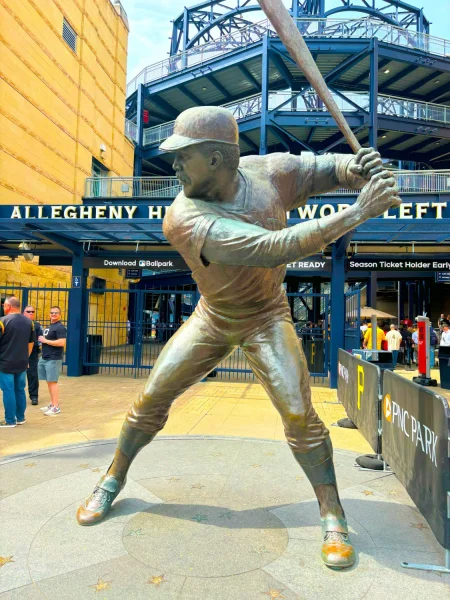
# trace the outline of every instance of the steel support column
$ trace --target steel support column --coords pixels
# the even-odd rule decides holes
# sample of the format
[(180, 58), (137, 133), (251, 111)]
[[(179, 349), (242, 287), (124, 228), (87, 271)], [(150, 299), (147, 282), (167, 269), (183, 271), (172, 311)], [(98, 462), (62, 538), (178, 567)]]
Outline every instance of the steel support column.
[[(85, 334), (85, 317), (87, 293), (87, 278), (90, 270), (83, 268), (83, 255), (81, 252), (73, 255), (72, 260), (72, 286), (69, 292), (67, 331), (68, 342), (66, 350), (67, 370), (68, 377), (77, 377), (83, 375), (83, 346)], [(74, 277), (78, 277), (80, 281), (79, 287), (73, 287)]]
[(137, 92), (137, 112), (136, 116), (137, 120), (137, 146), (135, 147), (134, 162), (134, 176), (138, 177), (142, 176), (142, 160), (143, 138), (144, 129), (143, 126), (143, 116), (145, 93), (145, 87), (143, 84), (139, 84)]
[(332, 247), (332, 267), (331, 290), (331, 337), (330, 360), (330, 387), (336, 389), (337, 385), (338, 371), (337, 373), (338, 357), (338, 348), (344, 348), (345, 340), (345, 299), (344, 295), (345, 277), (345, 265), (346, 255), (339, 253), (337, 245), (334, 243)]
[(370, 297), (368, 298), (369, 304), (370, 307), (376, 309), (377, 307), (377, 287), (378, 289), (377, 280), (377, 274), (376, 270), (371, 272), (370, 287)]
[(377, 111), (378, 103), (378, 39), (374, 38), (372, 41), (372, 46), (370, 56), (370, 75), (369, 98), (369, 113), (370, 117), (369, 136), (369, 145), (374, 148), (377, 148), (378, 126), (378, 115)]
[(260, 137), (259, 155), (266, 155), (268, 150), (267, 145), (268, 123), (268, 106), (269, 84), (269, 38), (267, 34), (263, 39), (262, 54), (261, 93), (261, 114)]

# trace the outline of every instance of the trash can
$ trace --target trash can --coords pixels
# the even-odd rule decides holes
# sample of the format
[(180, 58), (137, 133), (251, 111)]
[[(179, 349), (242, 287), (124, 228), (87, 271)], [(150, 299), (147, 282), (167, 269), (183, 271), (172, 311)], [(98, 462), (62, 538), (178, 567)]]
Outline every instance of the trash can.
[(99, 373), (99, 365), (101, 356), (102, 346), (102, 336), (95, 334), (88, 334), (87, 337), (87, 363), (98, 363), (94, 366), (92, 365), (83, 367), (83, 375), (91, 375)]
[(450, 389), (450, 347), (444, 346), (439, 346), (439, 361), (440, 383), (440, 387), (444, 389)]

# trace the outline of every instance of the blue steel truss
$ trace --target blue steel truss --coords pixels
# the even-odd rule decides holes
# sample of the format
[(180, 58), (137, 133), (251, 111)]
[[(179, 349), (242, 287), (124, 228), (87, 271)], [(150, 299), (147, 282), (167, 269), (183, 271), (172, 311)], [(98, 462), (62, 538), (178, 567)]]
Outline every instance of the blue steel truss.
[[(185, 8), (181, 14), (173, 21), (170, 54), (175, 55), (180, 52), (242, 29), (247, 29), (253, 25), (253, 21), (248, 18), (250, 12), (261, 11), (257, 0), (207, 0), (189, 8)], [(324, 18), (341, 13), (352, 12), (359, 12), (382, 20), (393, 25), (406, 29), (411, 29), (420, 32), (429, 33), (429, 23), (421, 10), (401, 0), (341, 0), (342, 5), (326, 10), (326, 0), (292, 0), (290, 10), (293, 18), (317, 17)]]

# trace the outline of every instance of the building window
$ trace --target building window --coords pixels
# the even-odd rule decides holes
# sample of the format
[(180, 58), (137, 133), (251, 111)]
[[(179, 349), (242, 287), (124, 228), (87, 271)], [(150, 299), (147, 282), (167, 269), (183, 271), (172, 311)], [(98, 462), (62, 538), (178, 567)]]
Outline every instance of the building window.
[(76, 52), (77, 33), (76, 33), (66, 20), (64, 17), (63, 22), (62, 37), (73, 51)]
[(95, 179), (92, 183), (92, 196), (98, 197), (107, 196), (109, 180), (104, 178), (107, 178), (109, 174), (109, 170), (107, 168), (94, 158), (92, 160), (92, 177)]

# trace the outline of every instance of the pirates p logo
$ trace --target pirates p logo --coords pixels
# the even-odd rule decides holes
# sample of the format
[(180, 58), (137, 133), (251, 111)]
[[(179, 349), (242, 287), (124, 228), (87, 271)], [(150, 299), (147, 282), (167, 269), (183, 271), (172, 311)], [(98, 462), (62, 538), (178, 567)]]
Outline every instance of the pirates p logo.
[(391, 399), (389, 394), (386, 394), (383, 401), (383, 410), (385, 418), (388, 422), (392, 422), (392, 406)]

